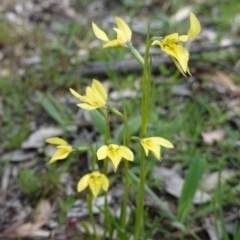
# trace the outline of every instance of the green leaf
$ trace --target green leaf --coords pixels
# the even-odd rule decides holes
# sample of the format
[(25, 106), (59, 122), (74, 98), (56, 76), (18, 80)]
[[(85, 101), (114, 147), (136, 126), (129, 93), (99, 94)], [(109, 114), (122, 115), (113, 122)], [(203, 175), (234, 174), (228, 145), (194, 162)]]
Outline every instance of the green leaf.
[(238, 219), (235, 223), (234, 232), (234, 239), (232, 240), (239, 240), (240, 238), (240, 223)]
[(42, 93), (38, 91), (37, 90), (36, 94), (40, 104), (43, 108), (48, 114), (51, 117), (59, 124), (62, 126), (66, 125), (66, 122), (63, 117), (60, 113), (56, 106), (47, 96)]
[(91, 121), (93, 125), (97, 130), (100, 134), (104, 135), (106, 130), (106, 121), (104, 117), (96, 110), (92, 110), (90, 111), (89, 112), (89, 116), (90, 114)]
[(199, 181), (201, 177), (202, 169), (201, 162), (198, 156), (194, 156), (192, 159), (191, 165), (188, 172), (187, 176), (186, 176), (184, 184), (179, 201), (178, 209), (177, 218), (181, 223), (185, 223), (185, 221), (190, 213), (192, 209), (192, 202), (196, 191), (198, 186)]
[[(136, 133), (140, 130), (141, 124), (141, 116), (139, 115), (133, 118), (128, 121), (128, 131), (130, 136), (134, 135)], [(115, 142), (117, 143), (121, 143), (123, 138), (124, 124), (124, 123), (120, 125), (116, 131), (114, 137)]]

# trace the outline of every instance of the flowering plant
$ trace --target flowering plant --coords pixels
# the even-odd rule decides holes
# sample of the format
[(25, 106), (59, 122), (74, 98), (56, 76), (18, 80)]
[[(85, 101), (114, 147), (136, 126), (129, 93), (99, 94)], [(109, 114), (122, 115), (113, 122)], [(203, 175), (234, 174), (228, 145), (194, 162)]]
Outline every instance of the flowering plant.
[[(97, 38), (105, 42), (102, 48), (124, 48), (129, 50), (142, 67), (143, 71), (141, 113), (141, 129), (140, 136), (129, 136), (127, 117), (125, 111), (122, 113), (118, 110), (113, 108), (108, 102), (108, 95), (102, 84), (97, 80), (93, 78), (92, 85), (86, 88), (86, 94), (82, 95), (70, 88), (71, 94), (79, 100), (78, 107), (87, 110), (96, 110), (104, 117), (106, 128), (104, 136), (104, 144), (96, 150), (91, 146), (85, 150), (92, 151), (93, 160), (92, 171), (85, 175), (79, 180), (77, 188), (79, 192), (89, 187), (94, 199), (100, 194), (102, 188), (105, 192), (105, 209), (106, 227), (109, 221), (109, 207), (107, 201), (107, 192), (111, 184), (108, 177), (108, 163), (111, 159), (115, 173), (118, 170), (122, 160), (124, 167), (122, 177), (125, 185), (125, 189), (122, 203), (119, 227), (123, 231), (119, 231), (118, 239), (131, 239), (125, 230), (127, 225), (126, 218), (127, 207), (129, 200), (129, 176), (135, 176), (128, 167), (136, 158), (135, 152), (140, 152), (139, 167), (139, 173), (138, 192), (136, 198), (136, 212), (133, 231), (134, 240), (138, 240), (145, 236), (144, 230), (145, 226), (144, 213), (144, 192), (147, 172), (146, 167), (146, 162), (150, 151), (159, 161), (161, 158), (161, 147), (170, 148), (174, 147), (172, 143), (164, 138), (159, 136), (148, 136), (147, 126), (148, 120), (151, 83), (150, 47), (157, 44), (165, 53), (171, 56), (177, 67), (183, 75), (190, 74), (188, 65), (189, 57), (189, 53), (186, 48), (178, 44), (180, 42), (186, 42), (198, 34), (201, 29), (200, 23), (195, 15), (191, 12), (190, 17), (190, 29), (186, 35), (180, 35), (176, 32), (165, 37), (157, 36), (147, 38), (146, 47), (144, 57), (133, 47), (132, 40), (132, 31), (125, 21), (118, 17), (116, 17), (117, 28), (113, 28), (116, 33), (116, 39), (110, 40), (106, 33), (102, 30), (93, 22), (92, 27), (93, 32)], [(70, 153), (76, 150), (64, 140), (56, 137), (45, 140), (49, 143), (58, 145), (56, 151), (48, 163), (67, 158)], [(123, 121), (124, 128), (122, 145), (112, 144), (111, 131), (109, 117), (109, 112), (113, 113)], [(97, 160), (104, 160), (103, 169), (100, 169)], [(131, 141), (136, 141), (139, 147), (132, 149)], [(89, 209), (93, 226), (95, 224), (90, 204)], [(98, 239), (96, 233), (94, 238)]]

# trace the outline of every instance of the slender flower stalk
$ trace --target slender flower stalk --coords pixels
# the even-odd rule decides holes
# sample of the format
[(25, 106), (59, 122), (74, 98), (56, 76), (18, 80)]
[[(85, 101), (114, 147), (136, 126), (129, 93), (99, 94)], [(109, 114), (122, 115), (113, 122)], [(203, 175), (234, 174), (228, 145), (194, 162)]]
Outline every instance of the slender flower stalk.
[[(124, 185), (125, 185), (123, 201), (122, 202), (121, 211), (120, 222), (122, 229), (126, 229), (127, 221), (127, 209), (129, 197), (129, 191), (130, 187), (129, 178), (129, 172), (128, 174), (129, 168), (129, 163), (128, 161), (124, 161)], [(123, 142), (124, 146), (129, 147), (129, 140), (130, 142), (129, 136), (129, 132), (127, 118), (127, 114), (125, 108), (124, 109), (124, 119), (123, 117), (124, 123)], [(127, 239), (127, 231), (124, 231), (119, 237), (119, 239)]]
[[(110, 139), (110, 130), (109, 113), (109, 107), (108, 107), (105, 115), (102, 111), (103, 110), (101, 109), (97, 109), (101, 112), (102, 112), (103, 116), (105, 116), (106, 124), (106, 130), (104, 136), (104, 144), (108, 144), (108, 143)], [(110, 219), (109, 212), (108, 197), (107, 192), (105, 192), (104, 199), (104, 208), (105, 212), (104, 217), (104, 227), (107, 229), (109, 226)], [(103, 158), (104, 163), (103, 166), (103, 172), (107, 177), (108, 171), (108, 159), (106, 156), (104, 160)]]
[(92, 201), (92, 197), (89, 193), (87, 196), (87, 203), (89, 214), (90, 220), (92, 225), (93, 231), (93, 235), (94, 239), (92, 240), (97, 240), (99, 239), (96, 229), (96, 224), (93, 211)]
[[(149, 58), (149, 54), (150, 48), (152, 44), (152, 40), (147, 37), (146, 46), (143, 68), (143, 72), (142, 93), (142, 114), (141, 112), (142, 117), (141, 132), (141, 137), (145, 139), (147, 132), (147, 128), (148, 112), (149, 108), (150, 88), (150, 79)], [(143, 148), (141, 149), (140, 168), (140, 173), (139, 194), (137, 200), (137, 207), (136, 212), (135, 225), (134, 240), (139, 240), (144, 230), (144, 190), (146, 173), (145, 172), (145, 156)]]

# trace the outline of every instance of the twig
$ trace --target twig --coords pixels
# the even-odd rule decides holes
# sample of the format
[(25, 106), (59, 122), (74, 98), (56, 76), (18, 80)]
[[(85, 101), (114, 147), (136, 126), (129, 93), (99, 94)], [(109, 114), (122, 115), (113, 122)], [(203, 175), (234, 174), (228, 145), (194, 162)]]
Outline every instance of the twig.
[[(139, 63), (131, 59), (129, 60), (125, 60), (105, 62), (97, 62), (93, 63), (90, 67), (86, 67), (80, 70), (79, 75), (83, 77), (98, 77), (98, 79), (106, 77), (108, 71), (116, 72), (120, 74), (129, 73), (136, 73), (140, 72), (142, 68)], [(236, 48), (240, 47), (240, 42), (229, 44), (228, 45), (220, 46), (196, 47), (190, 50), (190, 54), (197, 54), (205, 52), (210, 52), (228, 49), (229, 48)], [(164, 55), (160, 57), (153, 57), (157, 55), (152, 53), (152, 73), (154, 74), (159, 73), (159, 66), (164, 64), (167, 65), (172, 64), (170, 57)], [(205, 60), (203, 64), (207, 66), (204, 67), (215, 66), (220, 66), (229, 70), (234, 71), (233, 67), (225, 62), (213, 61)], [(193, 59), (189, 63), (190, 67), (196, 66), (196, 62), (203, 61), (202, 57)], [(201, 68), (203, 67), (205, 66), (201, 66)]]

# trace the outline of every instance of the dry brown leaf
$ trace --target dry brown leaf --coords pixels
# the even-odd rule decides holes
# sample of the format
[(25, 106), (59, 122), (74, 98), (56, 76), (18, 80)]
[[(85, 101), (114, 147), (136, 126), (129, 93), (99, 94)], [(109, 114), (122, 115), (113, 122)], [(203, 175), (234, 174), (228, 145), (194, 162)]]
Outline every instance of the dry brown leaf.
[(214, 130), (210, 132), (206, 132), (201, 134), (203, 138), (204, 143), (208, 144), (209, 145), (213, 144), (216, 141), (222, 140), (224, 138), (225, 134), (223, 130), (221, 129), (216, 129), (218, 130)]
[(47, 224), (46, 223), (49, 219), (52, 211), (50, 203), (48, 200), (42, 200), (39, 205), (38, 208), (38, 213), (35, 219), (34, 223), (38, 225), (40, 229), (43, 225)]
[[(10, 164), (9, 166), (5, 167), (4, 170), (2, 174), (1, 189), (4, 193), (8, 188), (9, 183), (10, 179), (11, 171), (12, 168)], [(2, 198), (2, 193), (1, 196)]]
[(208, 217), (203, 218), (203, 225), (204, 225), (207, 232), (211, 240), (218, 240), (221, 235), (222, 237), (221, 224), (219, 220), (217, 220), (217, 223), (218, 227), (216, 229), (216, 221), (213, 216), (210, 216)]
[(50, 232), (46, 230), (39, 229), (37, 224), (33, 223), (26, 223), (19, 226), (11, 231), (5, 231), (3, 234), (3, 236), (8, 237), (48, 237), (50, 236)]
[(48, 138), (55, 137), (63, 134), (63, 130), (61, 128), (51, 127), (45, 127), (43, 126), (34, 132), (30, 134), (30, 135), (27, 140), (22, 143), (21, 147), (24, 149), (38, 148), (43, 147), (44, 143), (45, 145), (45, 140)]
[[(216, 186), (218, 182), (218, 172), (213, 172), (209, 174), (205, 176), (204, 176), (202, 184), (202, 189), (204, 189), (204, 191), (208, 191), (208, 192), (214, 189)], [(221, 172), (221, 181), (224, 181), (237, 175), (237, 171), (233, 170), (225, 169)]]
[(34, 160), (36, 155), (36, 152), (21, 150), (23, 149), (18, 149), (14, 151), (11, 157), (10, 161), (13, 162), (20, 162), (30, 160)]
[(202, 78), (206, 78), (218, 84), (226, 89), (230, 90), (236, 92), (234, 91), (239, 91), (239, 87), (234, 84), (228, 75), (227, 75), (223, 72), (216, 69), (211, 69), (207, 70), (202, 70), (201, 72), (197, 72), (196, 74), (197, 76)]
[[(155, 178), (162, 178), (165, 184), (165, 188), (166, 192), (178, 198), (181, 196), (182, 189), (184, 184), (184, 179), (178, 174), (174, 171), (173, 170), (161, 167), (155, 167), (152, 173)], [(197, 190), (195, 193), (193, 201), (194, 204), (201, 204), (209, 202), (211, 200), (211, 196), (207, 193), (204, 192), (200, 190)]]
[(0, 237), (4, 238), (11, 237), (17, 238), (22, 237), (41, 237), (46, 238), (50, 236), (51, 232), (46, 230), (40, 229), (39, 229), (37, 224), (33, 223), (24, 223), (26, 224), (19, 225), (14, 228), (12, 228), (8, 229), (1, 234)]
[(2, 236), (5, 237), (39, 237), (46, 238), (50, 236), (51, 232), (40, 228), (46, 224), (50, 217), (51, 213), (51, 206), (48, 200), (42, 200), (39, 205), (38, 208), (38, 213), (36, 217), (34, 222), (30, 222), (19, 225), (19, 224), (14, 227), (15, 228), (10, 228), (3, 232)]

